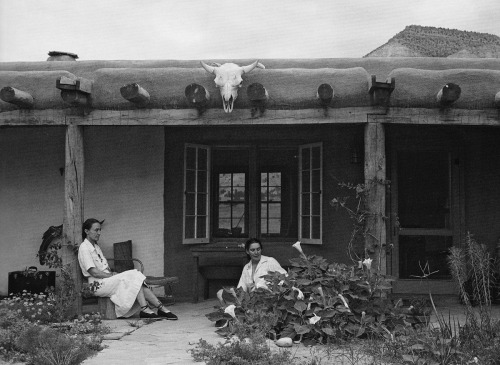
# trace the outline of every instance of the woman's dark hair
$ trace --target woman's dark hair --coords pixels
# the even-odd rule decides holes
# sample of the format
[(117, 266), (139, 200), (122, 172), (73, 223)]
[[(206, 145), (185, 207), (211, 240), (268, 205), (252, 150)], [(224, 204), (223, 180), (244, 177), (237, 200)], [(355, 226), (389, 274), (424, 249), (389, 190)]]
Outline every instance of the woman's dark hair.
[(248, 251), (251, 244), (256, 243), (258, 243), (260, 246), (261, 250), (263, 250), (263, 248), (262, 244), (260, 240), (256, 238), (249, 238), (245, 243), (245, 251)]
[(100, 224), (102, 223), (98, 220), (94, 218), (89, 218), (83, 223), (82, 228), (82, 237), (84, 240), (87, 236), (87, 234), (85, 232), (86, 229), (90, 230), (92, 226), (94, 223), (98, 223)]

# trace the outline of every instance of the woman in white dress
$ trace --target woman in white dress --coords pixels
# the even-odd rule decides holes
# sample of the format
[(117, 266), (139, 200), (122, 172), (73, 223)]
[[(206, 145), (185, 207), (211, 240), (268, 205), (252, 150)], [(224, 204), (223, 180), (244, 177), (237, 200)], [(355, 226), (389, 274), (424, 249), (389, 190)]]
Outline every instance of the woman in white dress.
[[(146, 284), (145, 281), (146, 277), (138, 270), (130, 270), (120, 273), (112, 272), (105, 257), (97, 243), (100, 237), (101, 231), (101, 224), (97, 219), (91, 218), (85, 221), (82, 228), (82, 236), (84, 240), (79, 247), (78, 256), (80, 267), (84, 276), (88, 279), (88, 283), (91, 284), (95, 282), (99, 283), (97, 290), (94, 293), (95, 296), (104, 297), (109, 297), (114, 304), (117, 317), (129, 317), (140, 310), (140, 318), (165, 318), (169, 320), (176, 320), (179, 318), (164, 307), (160, 301)], [(157, 310), (156, 314), (149, 306), (150, 305)]]

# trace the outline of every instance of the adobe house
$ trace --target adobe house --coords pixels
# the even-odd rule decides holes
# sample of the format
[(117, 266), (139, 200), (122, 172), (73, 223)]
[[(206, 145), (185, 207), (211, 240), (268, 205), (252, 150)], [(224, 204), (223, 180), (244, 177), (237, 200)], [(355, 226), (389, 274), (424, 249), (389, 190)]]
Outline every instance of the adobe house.
[[(7, 295), (7, 273), (38, 264), (36, 256), (43, 232), (50, 226), (64, 223), (65, 242), (77, 246), (81, 241), (81, 221), (90, 217), (105, 219), (100, 244), (107, 256), (113, 257), (113, 242), (133, 241), (133, 256), (143, 261), (148, 275), (179, 276), (180, 284), (175, 287), (176, 300), (193, 300), (213, 293), (222, 283), (235, 283), (246, 257), (240, 246), (249, 236), (262, 238), (265, 254), (275, 257), (284, 265), (297, 254), (290, 246), (300, 239), (307, 254), (318, 254), (331, 261), (349, 263), (348, 246), (353, 225), (346, 212), (329, 204), (335, 198), (347, 193), (338, 183), (378, 182), (368, 192), (367, 206), (375, 214), (365, 244), (371, 254), (381, 261), (383, 271), (396, 277), (394, 294), (436, 293), (449, 295), (456, 293), (446, 266), (446, 251), (453, 245), (461, 245), (467, 231), (495, 253), (500, 234), (500, 59), (397, 58), (260, 60), (263, 66), (245, 74), (231, 113), (224, 113), (221, 95), (211, 75), (196, 61), (76, 61), (63, 52), (66, 60), (54, 62), (28, 62), (0, 63), (0, 239), (1, 295)], [(216, 60), (250, 66), (255, 60)], [(425, 281), (420, 279), (424, 265), (433, 274)], [(66, 248), (65, 261), (74, 263), (74, 256)]]

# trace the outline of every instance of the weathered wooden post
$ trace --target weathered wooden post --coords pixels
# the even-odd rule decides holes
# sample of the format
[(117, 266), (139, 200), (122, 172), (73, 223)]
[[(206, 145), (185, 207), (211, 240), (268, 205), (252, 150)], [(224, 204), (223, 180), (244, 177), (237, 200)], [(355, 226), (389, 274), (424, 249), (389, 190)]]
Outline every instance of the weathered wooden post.
[(365, 239), (365, 248), (373, 260), (376, 268), (381, 274), (386, 274), (386, 226), (385, 222), (386, 196), (386, 166), (385, 143), (385, 134), (383, 124), (369, 121), (365, 128), (364, 138), (365, 150), (365, 163), (364, 167), (365, 183), (367, 186), (367, 209), (371, 214), (367, 217), (367, 222), (368, 233)]
[(80, 270), (76, 253), (76, 249), (82, 240), (83, 208), (84, 190), (83, 192), (84, 180), (84, 163), (83, 128), (75, 124), (71, 124), (67, 126), (65, 148), (65, 199), (63, 223), (63, 231), (62, 264), (67, 265), (74, 280), (77, 297), (73, 308), (73, 312), (80, 314), (82, 310), (82, 300), (79, 294), (82, 284), (82, 275)]

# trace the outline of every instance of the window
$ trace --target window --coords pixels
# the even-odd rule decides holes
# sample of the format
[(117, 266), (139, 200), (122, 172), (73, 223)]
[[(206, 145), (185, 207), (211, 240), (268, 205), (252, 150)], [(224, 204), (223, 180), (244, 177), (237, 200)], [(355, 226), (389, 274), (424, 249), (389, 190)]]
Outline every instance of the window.
[(322, 201), (321, 197), (322, 191), (322, 148), (320, 143), (315, 144), (305, 145), (300, 147), (299, 173), (300, 179), (300, 205), (299, 210), (300, 214), (299, 225), (299, 240), (305, 243), (310, 243), (321, 244), (322, 234)]
[(321, 243), (321, 189), (322, 167), (321, 143), (303, 146), (264, 147), (256, 146), (228, 147), (211, 147), (195, 145), (186, 145), (185, 156), (184, 243), (205, 243), (212, 239), (259, 237), (261, 238), (300, 239), (307, 243)]
[(185, 168), (184, 181), (184, 206), (183, 243), (204, 243), (209, 242), (209, 208), (210, 200), (209, 191), (210, 168), (209, 170), (210, 150), (207, 146), (193, 145), (186, 145), (184, 156), (185, 159), (184, 164)]

